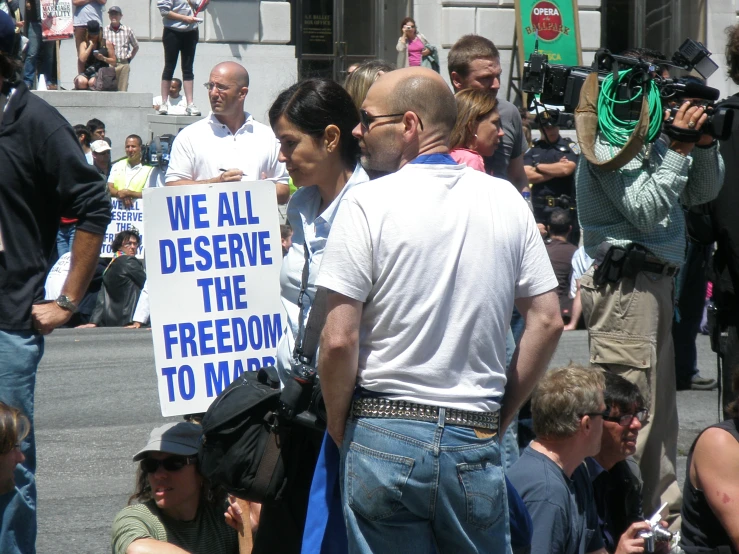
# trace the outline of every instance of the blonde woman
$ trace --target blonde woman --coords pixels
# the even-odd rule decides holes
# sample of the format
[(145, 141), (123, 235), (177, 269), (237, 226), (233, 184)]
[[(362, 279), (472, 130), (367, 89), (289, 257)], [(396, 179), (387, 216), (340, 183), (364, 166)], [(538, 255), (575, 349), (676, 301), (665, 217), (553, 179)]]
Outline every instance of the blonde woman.
[(355, 68), (347, 77), (344, 84), (344, 88), (351, 98), (354, 104), (359, 111), (369, 89), (378, 77), (394, 69), (393, 66), (381, 60), (371, 60), (358, 65)]
[(458, 114), (456, 123), (450, 137), (450, 154), (457, 163), (463, 163), (474, 169), (485, 172), (483, 157), (490, 157), (495, 151), (503, 134), (495, 94), (488, 89), (466, 89), (459, 92), (455, 95)]

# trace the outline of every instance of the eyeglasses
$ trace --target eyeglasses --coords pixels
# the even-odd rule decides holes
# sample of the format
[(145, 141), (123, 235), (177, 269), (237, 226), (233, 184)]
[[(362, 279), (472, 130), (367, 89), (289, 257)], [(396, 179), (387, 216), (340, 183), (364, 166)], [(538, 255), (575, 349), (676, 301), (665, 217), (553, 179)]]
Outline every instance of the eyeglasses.
[(124, 243), (121, 245), (127, 247), (131, 246), (137, 248), (138, 248), (139, 244), (137, 241), (129, 241)]
[[(406, 112), (402, 113), (389, 114), (379, 115), (372, 115), (368, 114), (366, 110), (361, 109), (359, 112), (360, 116), (360, 122), (363, 128), (368, 131), (371, 124), (376, 120), (380, 118), (399, 117), (404, 116)], [(418, 118), (420, 127), (423, 131), (423, 125), (420, 116), (416, 115)]]
[(625, 414), (614, 416), (605, 416), (602, 418), (606, 421), (618, 423), (621, 426), (625, 427), (630, 426), (635, 417), (640, 423), (644, 423), (648, 421), (649, 413), (648, 409), (643, 409), (631, 414)]
[(609, 407), (611, 406), (606, 406), (604, 410), (601, 412), (595, 412), (580, 414), (579, 413), (580, 417), (588, 416), (592, 417), (599, 416), (603, 417), (604, 421), (607, 418), (610, 413), (611, 408)]
[(237, 85), (230, 85), (219, 83), (207, 82), (202, 85), (210, 92), (214, 87), (220, 92), (224, 92)]
[(174, 472), (179, 471), (187, 465), (191, 465), (197, 460), (196, 456), (185, 457), (183, 456), (173, 456), (162, 460), (158, 460), (153, 458), (146, 458), (140, 461), (140, 466), (143, 472), (150, 473), (155, 473), (161, 465), (167, 472)]

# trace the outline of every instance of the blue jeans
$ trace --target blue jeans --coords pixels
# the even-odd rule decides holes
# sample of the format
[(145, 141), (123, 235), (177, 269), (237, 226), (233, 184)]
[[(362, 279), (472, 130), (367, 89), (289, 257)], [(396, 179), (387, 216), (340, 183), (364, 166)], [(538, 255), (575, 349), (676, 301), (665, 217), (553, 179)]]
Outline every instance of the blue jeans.
[(29, 88), (33, 88), (34, 80), (36, 75), (37, 67), (39, 75), (43, 74), (47, 83), (54, 83), (56, 80), (52, 74), (53, 51), (54, 45), (54, 41), (42, 41), (42, 35), (41, 24), (38, 22), (28, 22), (28, 46), (26, 58), (23, 71), (23, 80)]
[(17, 466), (15, 472), (16, 490), (0, 496), (0, 551), (4, 554), (34, 554), (37, 528), (36, 521), (36, 488), (34, 475), (36, 467), (36, 454), (33, 422), (34, 408), (34, 393), (37, 368), (43, 354), (44, 346), (43, 337), (31, 331), (8, 331), (0, 330), (0, 401), (20, 409), (26, 414), (31, 422), (31, 431), (21, 444), (21, 449), (26, 458), (23, 464)]
[(345, 438), (341, 450), (341, 489), (350, 553), (372, 554), (401, 551), (405, 554), (454, 553), (510, 553), (509, 520), (506, 487), (500, 460), (500, 450), (497, 435), (491, 438), (478, 438), (474, 430), (466, 427), (443, 425), (443, 407), (439, 423), (434, 423), (395, 419), (358, 418), (347, 421)]
[(73, 241), (76, 229), (76, 224), (64, 225), (66, 224), (60, 224), (56, 239), (57, 251), (57, 257), (60, 258), (66, 253), (71, 251)]

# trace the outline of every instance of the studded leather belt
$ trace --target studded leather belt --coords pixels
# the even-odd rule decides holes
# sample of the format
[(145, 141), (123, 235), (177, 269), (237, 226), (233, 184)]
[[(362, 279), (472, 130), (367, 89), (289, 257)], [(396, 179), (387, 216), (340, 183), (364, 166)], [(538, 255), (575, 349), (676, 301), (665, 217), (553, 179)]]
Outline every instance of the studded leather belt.
[[(357, 399), (353, 401), (351, 412), (354, 417), (404, 419), (436, 423), (439, 419), (439, 406), (418, 404), (406, 401), (394, 400), (386, 398), (367, 397)], [(491, 412), (481, 412), (467, 411), (450, 408), (445, 408), (444, 425), (452, 425), (488, 429), (497, 432), (499, 424), (499, 411)]]

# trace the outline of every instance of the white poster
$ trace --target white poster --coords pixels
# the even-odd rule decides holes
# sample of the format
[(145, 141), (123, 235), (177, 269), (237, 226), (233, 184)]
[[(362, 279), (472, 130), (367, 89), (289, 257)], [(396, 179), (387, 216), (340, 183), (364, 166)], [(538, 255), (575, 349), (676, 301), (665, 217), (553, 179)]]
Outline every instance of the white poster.
[(138, 231), (142, 238), (135, 256), (140, 259), (144, 259), (144, 246), (143, 242), (144, 224), (144, 214), (143, 201), (140, 199), (136, 199), (130, 208), (126, 208), (122, 200), (115, 198), (111, 198), (111, 220), (106, 231), (101, 248), (100, 257), (107, 258), (112, 258), (115, 253), (112, 249), (112, 244), (116, 235), (122, 231), (134, 228)]
[(147, 259), (147, 273), (156, 368), (161, 409), (163, 416), (205, 412), (213, 399), (244, 371), (253, 371), (275, 363), (276, 347), (283, 330), (279, 277), (282, 258), (279, 225), (274, 183), (265, 181), (145, 189), (143, 199), (147, 217), (144, 224)]

